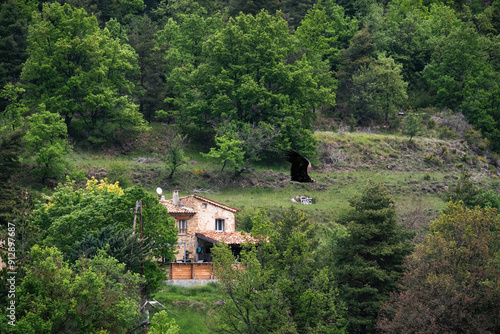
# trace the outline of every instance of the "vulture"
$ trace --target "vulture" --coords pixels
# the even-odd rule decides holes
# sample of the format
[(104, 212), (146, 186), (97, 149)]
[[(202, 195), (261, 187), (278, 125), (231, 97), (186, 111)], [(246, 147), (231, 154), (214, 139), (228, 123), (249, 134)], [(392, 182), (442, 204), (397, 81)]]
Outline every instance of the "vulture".
[(285, 160), (291, 163), (291, 180), (299, 182), (315, 182), (315, 180), (310, 177), (308, 173), (311, 167), (309, 160), (301, 155), (295, 151), (290, 149), (286, 152), (285, 156)]

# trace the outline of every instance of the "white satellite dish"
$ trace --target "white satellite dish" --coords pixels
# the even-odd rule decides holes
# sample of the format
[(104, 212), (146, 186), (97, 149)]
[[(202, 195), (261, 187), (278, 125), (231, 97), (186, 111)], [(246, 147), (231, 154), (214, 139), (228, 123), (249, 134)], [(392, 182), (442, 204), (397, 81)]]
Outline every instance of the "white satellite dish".
[(156, 191), (158, 194), (159, 195), (163, 194), (162, 193), (162, 190), (159, 186), (156, 190)]

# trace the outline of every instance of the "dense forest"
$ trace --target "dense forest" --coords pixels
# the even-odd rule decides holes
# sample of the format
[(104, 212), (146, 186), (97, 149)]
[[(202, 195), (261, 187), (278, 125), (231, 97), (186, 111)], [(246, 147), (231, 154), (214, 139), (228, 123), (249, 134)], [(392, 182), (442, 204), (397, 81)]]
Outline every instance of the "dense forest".
[[(186, 143), (197, 149), (201, 157), (218, 161), (218, 175), (239, 178), (255, 163), (282, 161), (282, 152), (292, 148), (315, 160), (319, 152), (315, 130), (335, 131), (341, 128), (375, 128), (382, 133), (403, 133), (409, 137), (409, 147), (422, 126), (437, 131), (440, 139), (460, 137), (495, 172), (500, 166), (500, 10), (499, 1), (361, 0), (268, 0), (104, 0), (7, 0), (0, 2), (0, 222), (7, 252), (15, 254), (2, 272), (0, 333), (139, 333), (148, 321), (140, 306), (157, 291), (165, 274), (152, 257), (171, 259), (177, 235), (175, 223), (155, 197), (139, 183), (93, 178), (85, 171), (71, 168), (66, 158), (73, 152), (87, 152), (125, 154), (158, 124), (170, 130), (166, 149), (148, 143), (150, 151), (160, 150), (168, 166), (168, 180), (186, 160)], [(261, 209), (241, 217), (241, 229), (261, 238), (261, 245), (242, 252), (239, 261), (247, 270), (234, 270), (232, 254), (221, 244), (216, 251), (220, 298), (226, 298), (212, 310), (209, 326), (212, 332), (240, 333), (500, 333), (500, 217), (499, 192), (482, 190), (465, 171), (448, 194), (451, 201), (419, 241), (397, 221), (394, 200), (385, 185), (373, 181), (349, 199), (349, 208), (323, 229), (294, 207), (273, 215)], [(150, 333), (178, 333), (178, 325), (161, 311), (151, 319)], [(131, 227), (132, 218), (138, 214), (138, 198), (145, 227), (143, 240)], [(445, 114), (449, 122), (436, 129), (435, 118)], [(115, 180), (120, 179), (120, 167), (115, 165)], [(444, 147), (440, 157), (450, 154)]]

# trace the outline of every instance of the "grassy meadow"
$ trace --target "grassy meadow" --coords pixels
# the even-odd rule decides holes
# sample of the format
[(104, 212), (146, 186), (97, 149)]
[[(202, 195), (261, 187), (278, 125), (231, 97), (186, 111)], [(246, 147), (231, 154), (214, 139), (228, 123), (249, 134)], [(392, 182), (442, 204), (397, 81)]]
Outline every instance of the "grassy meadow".
[[(378, 134), (362, 132), (316, 132), (315, 137), (318, 142), (317, 156), (309, 157), (313, 165), (311, 175), (318, 182), (310, 184), (301, 184), (289, 181), (289, 163), (278, 159), (272, 162), (260, 161), (238, 177), (234, 177), (229, 165), (220, 176), (221, 163), (204, 158), (200, 152), (208, 149), (188, 145), (186, 149), (187, 163), (179, 167), (171, 180), (167, 178), (169, 171), (163, 160), (165, 149), (172, 137), (172, 129), (164, 125), (154, 124), (151, 130), (128, 150), (119, 154), (112, 150), (97, 152), (74, 151), (68, 158), (73, 173), (100, 178), (105, 177), (126, 187), (140, 182), (146, 189), (154, 193), (157, 187), (161, 187), (168, 200), (173, 189), (180, 190), (180, 196), (196, 193), (247, 212), (262, 206), (271, 213), (293, 205), (299, 206), (317, 222), (331, 222), (349, 207), (348, 198), (363, 189), (369, 180), (383, 183), (392, 193), (399, 212), (406, 212), (417, 204), (430, 220), (434, 219), (447, 203), (446, 191), (455, 185), (461, 170), (468, 169), (477, 183), (487, 189), (498, 189), (500, 185), (495, 169), (487, 163), (485, 158), (473, 152), (463, 140), (446, 140), (416, 136), (411, 143), (408, 137), (391, 134)], [(315, 198), (316, 203), (312, 205), (295, 204), (290, 200), (299, 194)]]
[[(173, 286), (165, 286), (153, 296), (165, 307), (167, 312), (171, 318), (175, 319), (176, 324), (180, 327), (180, 333), (187, 334), (203, 334), (210, 333), (209, 326), (210, 317), (208, 312), (217, 300), (217, 289), (215, 284), (209, 284), (205, 286), (188, 288)], [(150, 310), (150, 319), (154, 316), (155, 311), (160, 311), (161, 308)]]

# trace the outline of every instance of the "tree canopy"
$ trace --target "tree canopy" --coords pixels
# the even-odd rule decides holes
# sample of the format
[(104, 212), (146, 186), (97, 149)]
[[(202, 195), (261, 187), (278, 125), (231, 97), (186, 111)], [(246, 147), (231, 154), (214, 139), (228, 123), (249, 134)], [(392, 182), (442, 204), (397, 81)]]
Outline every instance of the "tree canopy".
[(259, 210), (253, 219), (252, 234), (261, 240), (258, 245), (249, 245), (241, 254), (237, 264), (229, 247), (223, 244), (217, 245), (214, 251), (217, 275), (221, 289), (221, 300), (215, 311), (216, 316), (213, 326), (218, 330), (230, 333), (280, 333), (284, 331), (298, 333), (344, 333), (343, 309), (337, 298), (337, 294), (332, 277), (328, 275), (328, 267), (321, 268), (314, 261), (317, 242), (311, 223), (303, 213), (292, 207), (285, 212), (280, 222), (276, 224), (270, 222), (264, 209)]
[[(29, 27), (28, 44), (27, 48), (28, 58), (24, 65), (21, 77), (26, 90), (25, 103), (32, 107), (44, 103), (48, 111), (59, 114), (64, 120), (69, 132), (78, 129), (85, 129), (90, 132), (90, 137), (97, 139), (110, 132), (109, 121), (117, 128), (131, 127), (142, 130), (146, 124), (130, 96), (134, 89), (134, 78), (138, 73), (137, 55), (131, 47), (124, 45), (117, 39), (112, 37), (108, 29), (101, 30), (95, 17), (88, 16), (85, 10), (71, 7), (67, 4), (63, 5), (56, 2), (51, 4), (44, 4), (41, 13), (36, 13), (33, 17), (33, 22)], [(82, 121), (80, 127), (73, 127), (75, 120)]]
[(384, 308), (376, 326), (384, 333), (458, 333), (493, 333), (499, 331), (500, 323), (498, 318), (500, 291), (500, 281), (498, 256), (500, 243), (498, 231), (500, 226), (500, 217), (495, 209), (490, 208), (482, 209), (478, 207), (470, 209), (458, 204), (450, 203), (444, 214), (431, 224), (429, 233), (422, 244), (418, 245), (415, 251), (405, 262), (406, 271), (402, 281), (402, 292), (393, 295)]
[(139, 276), (125, 271), (125, 264), (120, 264), (117, 260), (102, 253), (99, 254), (91, 260), (85, 259), (78, 260), (73, 267), (64, 261), (62, 253), (55, 247), (46, 248), (36, 245), (31, 250), (30, 254), (31, 258), (24, 269), (26, 273), (19, 288), (16, 292), (18, 303), (16, 310), (18, 319), (15, 326), (10, 329), (12, 333), (46, 333), (95, 332), (99, 330), (105, 330), (109, 332), (122, 332), (131, 328), (138, 319), (137, 310), (139, 306), (138, 290)]
[[(74, 181), (59, 185), (54, 193), (47, 202), (39, 204), (33, 215), (33, 223), (41, 228), (43, 238), (48, 245), (55, 245), (65, 254), (69, 254), (76, 243), (80, 242), (87, 232), (95, 234), (103, 228), (115, 224), (121, 229), (131, 229), (136, 201), (142, 201), (143, 235), (153, 242), (152, 255), (170, 259), (173, 251), (169, 246), (176, 243), (177, 233), (173, 219), (169, 216), (165, 207), (159, 202), (155, 196), (148, 193), (139, 185), (129, 188), (123, 189), (119, 187), (118, 183), (111, 184), (103, 180), (90, 179), (84, 189), (75, 189)], [(139, 227), (137, 223), (135, 234), (139, 233)]]

